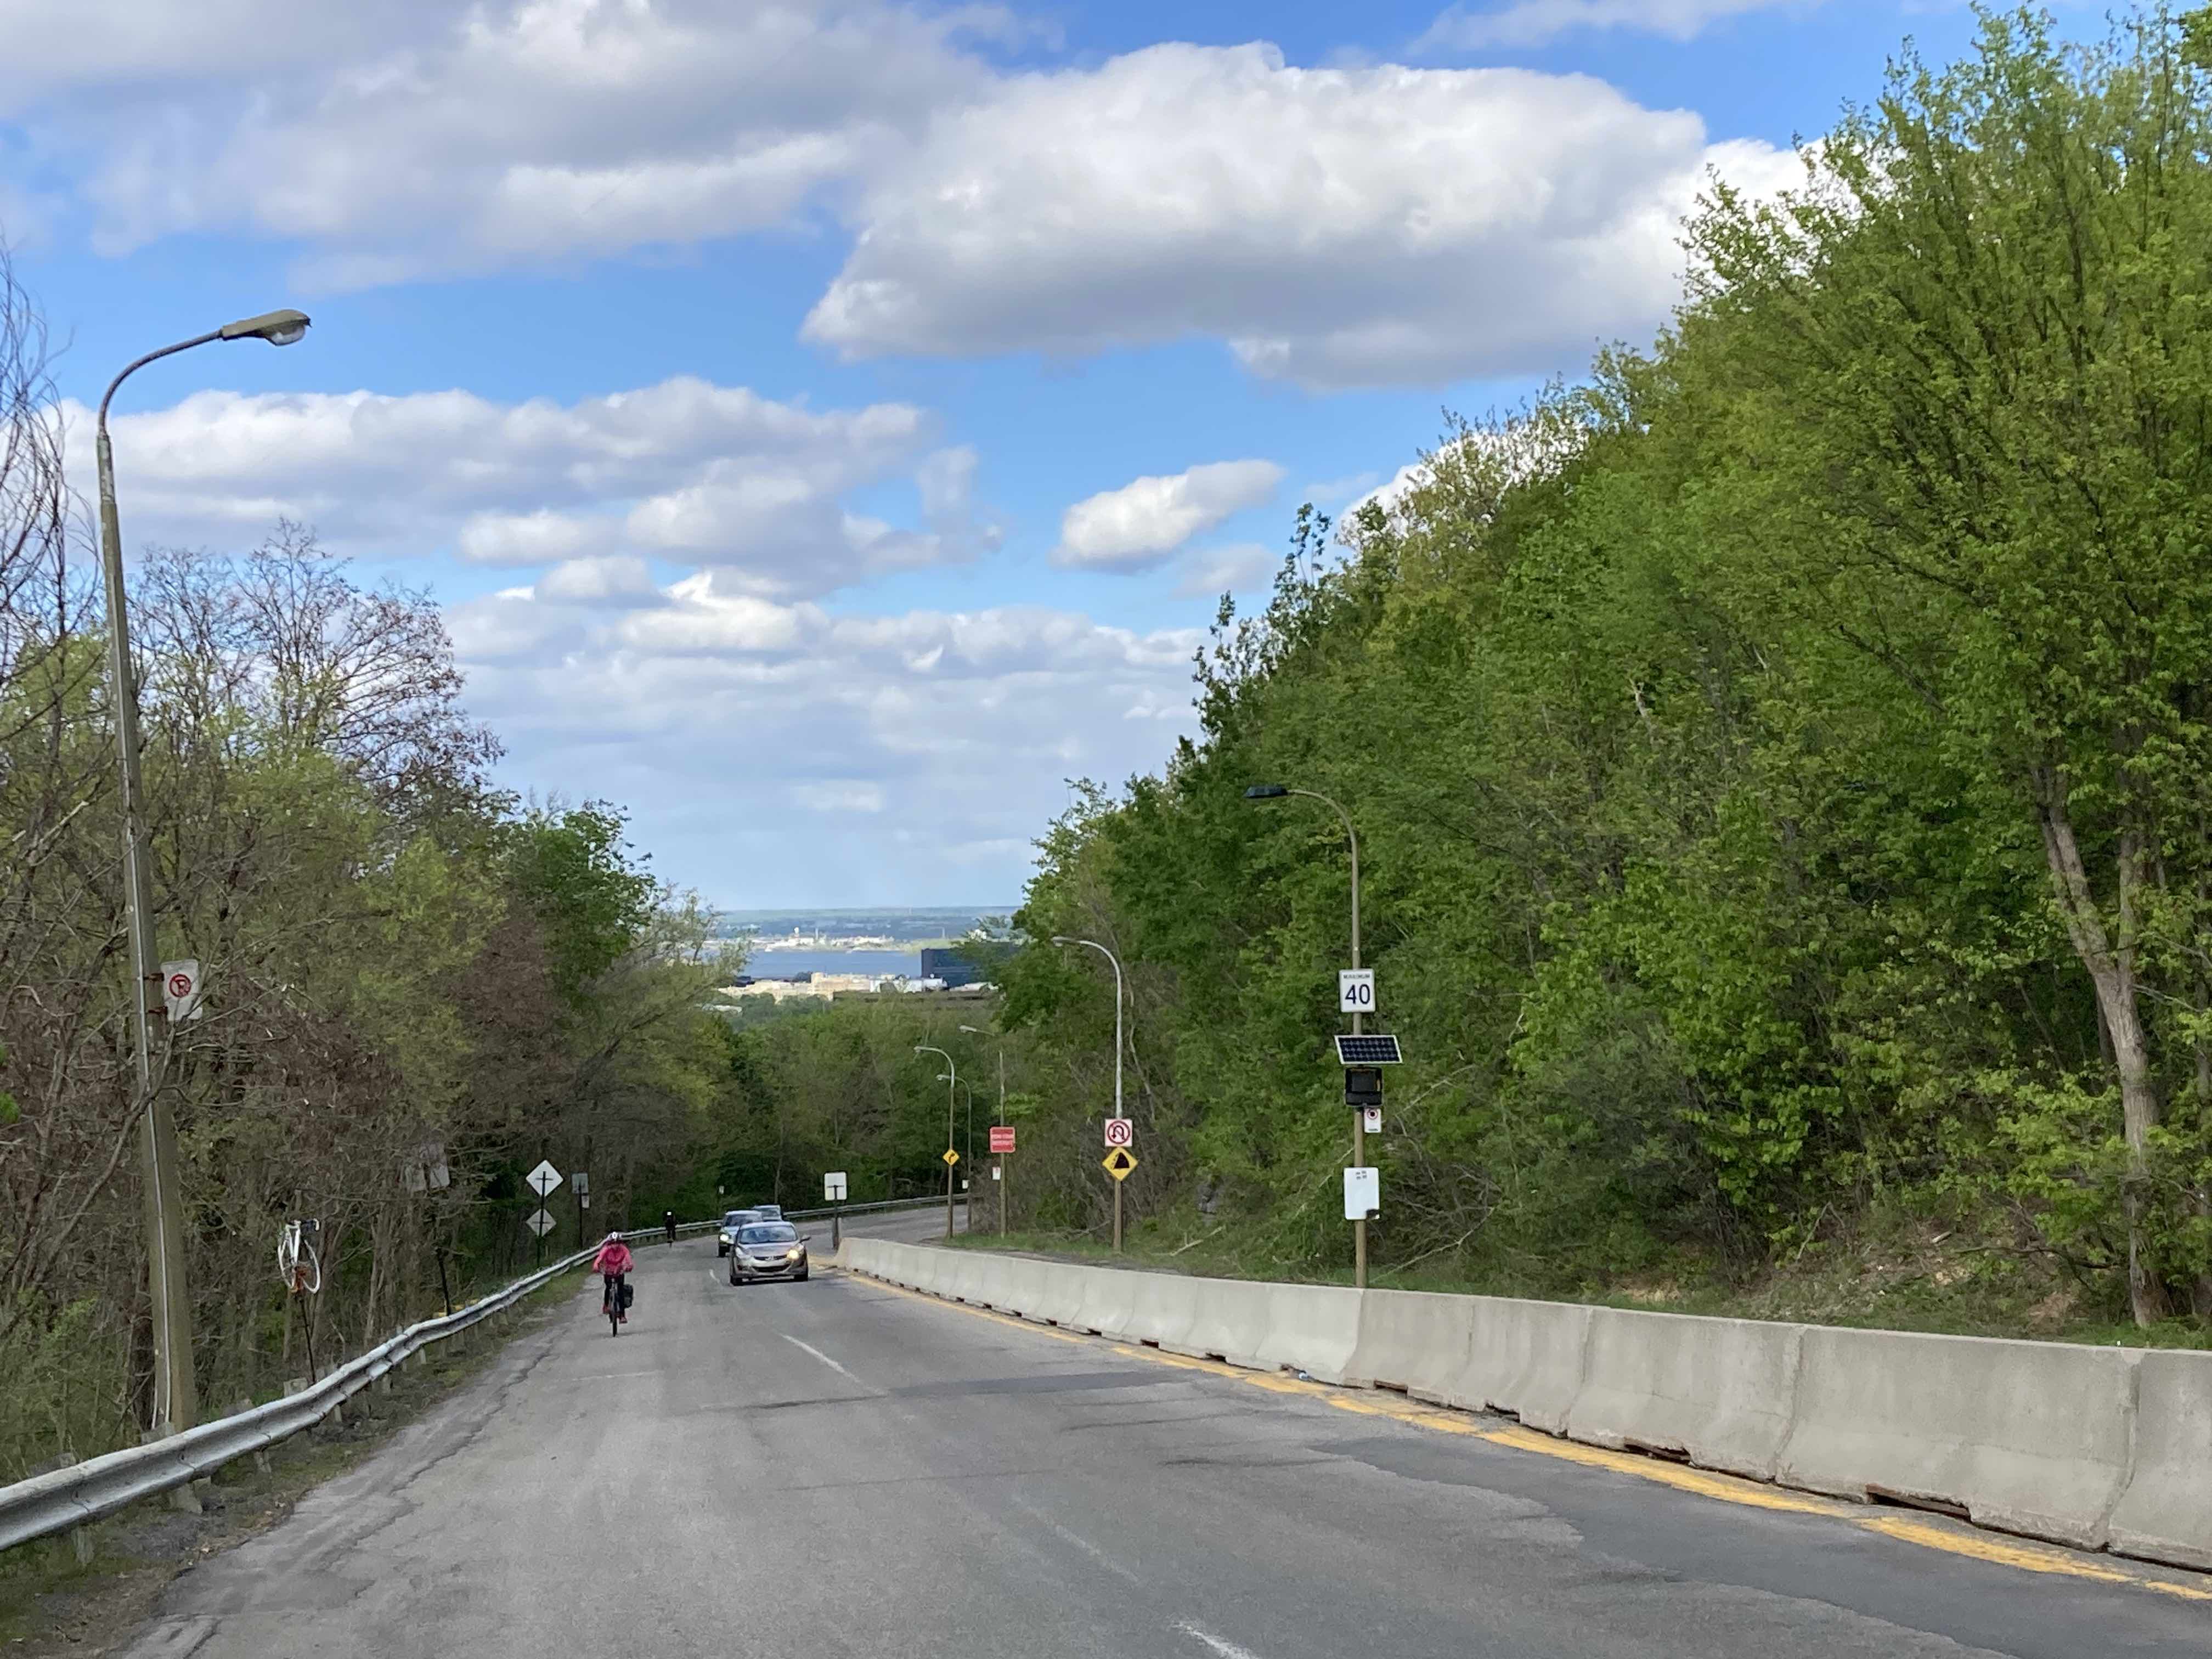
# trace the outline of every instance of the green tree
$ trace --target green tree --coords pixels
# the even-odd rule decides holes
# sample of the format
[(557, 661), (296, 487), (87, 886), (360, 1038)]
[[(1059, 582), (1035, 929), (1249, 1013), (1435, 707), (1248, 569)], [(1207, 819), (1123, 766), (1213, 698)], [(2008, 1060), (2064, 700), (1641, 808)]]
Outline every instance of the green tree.
[(2160, 1317), (2179, 1261), (2157, 1237), (2156, 1141), (2172, 1095), (2211, 1077), (2203, 935), (2212, 885), (2212, 100), (2180, 47), (2202, 33), (2140, 18), (2098, 46), (2064, 47), (2045, 17), (1985, 15), (1978, 52), (1942, 71), (1905, 58), (1875, 106), (1850, 117), (1811, 157), (1806, 187), (1778, 206), (1723, 192), (1689, 234), (1706, 273), (1672, 353), (1702, 395), (1725, 401), (1739, 459), (1716, 486), (1707, 526), (1741, 601), (1845, 643), (1923, 703), (1931, 739), (1978, 781), (2013, 799), (2040, 842), (2057, 914), (2097, 997), (2126, 1148), (2127, 1279), (2137, 1321)]

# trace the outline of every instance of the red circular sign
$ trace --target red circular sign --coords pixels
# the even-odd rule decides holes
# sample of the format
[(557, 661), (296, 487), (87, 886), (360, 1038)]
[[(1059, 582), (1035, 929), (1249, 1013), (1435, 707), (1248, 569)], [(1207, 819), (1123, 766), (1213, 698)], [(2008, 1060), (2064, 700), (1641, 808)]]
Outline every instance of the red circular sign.
[(170, 994), (180, 999), (190, 995), (194, 988), (191, 976), (183, 973), (175, 973), (169, 977), (168, 985)]

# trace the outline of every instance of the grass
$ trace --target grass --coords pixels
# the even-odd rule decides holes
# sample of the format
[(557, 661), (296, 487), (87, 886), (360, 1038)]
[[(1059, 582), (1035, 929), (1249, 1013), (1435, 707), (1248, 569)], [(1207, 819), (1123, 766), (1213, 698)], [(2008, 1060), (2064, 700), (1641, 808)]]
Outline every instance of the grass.
[[(1853, 1236), (1808, 1243), (1790, 1259), (1745, 1276), (1730, 1276), (1698, 1257), (1684, 1255), (1633, 1272), (1586, 1273), (1568, 1291), (1466, 1257), (1440, 1255), (1403, 1267), (1377, 1259), (1369, 1278), (1373, 1288), (1448, 1293), (1528, 1297), (1666, 1312), (1848, 1327), (2137, 1347), (2212, 1348), (2212, 1328), (2201, 1317), (2174, 1317), (2144, 1330), (2133, 1325), (2124, 1307), (2072, 1282), (2045, 1258), (2022, 1255), (1980, 1237), (1947, 1231), (1923, 1221), (1895, 1218)], [(1351, 1285), (1351, 1266), (1289, 1261), (1253, 1227), (1173, 1212), (1130, 1227), (1118, 1259), (1102, 1234), (1054, 1231), (983, 1232), (956, 1236), (955, 1247), (1008, 1251), (1087, 1263), (1223, 1278)]]
[[(42, 1540), (0, 1555), (0, 1649), (11, 1659), (36, 1659), (103, 1650), (118, 1644), (150, 1614), (161, 1592), (179, 1574), (280, 1522), (305, 1492), (370, 1456), (401, 1429), (443, 1403), (483, 1373), (506, 1344), (478, 1340), (465, 1352), (455, 1352), (449, 1343), (431, 1347), (429, 1364), (391, 1373), (389, 1394), (365, 1391), (347, 1402), (343, 1426), (320, 1425), (269, 1451), (270, 1472), (262, 1474), (249, 1458), (227, 1466), (210, 1480), (198, 1516), (171, 1510), (164, 1498), (138, 1505), (94, 1525), (91, 1564), (80, 1566), (67, 1537)], [(582, 1269), (555, 1279), (524, 1301), (525, 1330), (532, 1328), (576, 1288)]]

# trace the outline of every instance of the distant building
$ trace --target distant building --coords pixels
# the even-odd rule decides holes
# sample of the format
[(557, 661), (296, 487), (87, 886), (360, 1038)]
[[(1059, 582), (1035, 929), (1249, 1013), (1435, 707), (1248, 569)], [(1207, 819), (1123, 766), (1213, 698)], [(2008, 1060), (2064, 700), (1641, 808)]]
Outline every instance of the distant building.
[(1012, 953), (1012, 946), (1004, 942), (976, 939), (950, 948), (924, 948), (921, 952), (921, 978), (941, 981), (945, 988), (957, 988), (987, 982), (999, 963)]
[(829, 1000), (841, 994), (866, 994), (901, 984), (898, 977), (854, 974), (835, 974), (811, 971), (784, 979), (753, 978), (722, 988), (719, 994), (733, 1000), (766, 995), (779, 1004), (793, 998)]

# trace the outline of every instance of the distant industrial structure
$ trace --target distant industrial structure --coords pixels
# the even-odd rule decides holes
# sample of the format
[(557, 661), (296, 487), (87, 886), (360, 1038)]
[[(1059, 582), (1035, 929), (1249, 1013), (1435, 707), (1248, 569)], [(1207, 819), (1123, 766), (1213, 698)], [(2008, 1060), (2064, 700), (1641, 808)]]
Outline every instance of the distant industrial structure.
[(768, 997), (778, 1004), (794, 999), (832, 1000), (839, 996), (893, 994), (953, 991), (964, 995), (981, 995), (995, 991), (996, 988), (972, 975), (956, 986), (926, 971), (921, 975), (817, 973), (803, 973), (783, 978), (743, 978), (716, 991), (726, 1007), (750, 998)]
[(1011, 942), (974, 937), (950, 948), (926, 947), (920, 951), (921, 978), (938, 981), (946, 988), (957, 988), (988, 983), (994, 969), (1014, 951)]

